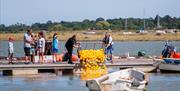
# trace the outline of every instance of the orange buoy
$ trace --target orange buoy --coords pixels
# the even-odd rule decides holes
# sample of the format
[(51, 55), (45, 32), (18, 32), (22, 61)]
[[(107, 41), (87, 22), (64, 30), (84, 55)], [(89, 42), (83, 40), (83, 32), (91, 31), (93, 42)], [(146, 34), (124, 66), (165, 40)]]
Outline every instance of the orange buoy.
[(171, 52), (171, 58), (180, 58), (180, 53), (173, 52), (172, 54)]
[[(57, 59), (55, 59), (59, 62), (63, 62), (64, 52), (63, 54), (57, 55)], [(78, 61), (78, 56), (74, 54), (72, 54), (72, 57), (71, 59), (74, 63), (74, 61)]]
[(58, 62), (62, 62), (63, 60), (64, 54), (60, 54), (59, 56), (58, 54), (56, 59)]
[(180, 53), (175, 53), (174, 56), (174, 58), (180, 58)]
[(78, 56), (74, 54), (73, 53), (71, 60), (74, 61), (78, 61)]

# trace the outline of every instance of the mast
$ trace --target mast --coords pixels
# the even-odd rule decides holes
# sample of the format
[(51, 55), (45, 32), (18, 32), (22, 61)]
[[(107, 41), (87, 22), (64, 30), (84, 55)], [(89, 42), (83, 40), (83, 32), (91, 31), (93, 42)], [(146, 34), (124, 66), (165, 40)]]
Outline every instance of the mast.
[(143, 18), (144, 24), (144, 31), (146, 29), (146, 25), (145, 18), (145, 9), (144, 7), (143, 12), (144, 20)]
[(157, 27), (158, 29), (161, 28), (160, 24), (159, 20), (160, 22), (159, 15), (157, 15)]
[(125, 20), (125, 30), (127, 33), (127, 17)]

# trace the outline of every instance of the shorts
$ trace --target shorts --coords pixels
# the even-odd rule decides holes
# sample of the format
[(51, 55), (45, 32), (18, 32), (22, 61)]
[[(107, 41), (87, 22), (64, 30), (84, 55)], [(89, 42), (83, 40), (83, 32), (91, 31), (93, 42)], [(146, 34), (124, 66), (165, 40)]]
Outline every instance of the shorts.
[(58, 49), (57, 48), (53, 48), (52, 51), (54, 53), (58, 53)]
[(30, 56), (30, 54), (31, 48), (27, 47), (24, 47), (25, 56)]
[(109, 54), (107, 53), (113, 54), (113, 46), (111, 44), (109, 47), (105, 48), (105, 54)]
[(35, 50), (36, 49), (32, 48), (30, 50), (30, 55), (31, 55), (35, 54)]

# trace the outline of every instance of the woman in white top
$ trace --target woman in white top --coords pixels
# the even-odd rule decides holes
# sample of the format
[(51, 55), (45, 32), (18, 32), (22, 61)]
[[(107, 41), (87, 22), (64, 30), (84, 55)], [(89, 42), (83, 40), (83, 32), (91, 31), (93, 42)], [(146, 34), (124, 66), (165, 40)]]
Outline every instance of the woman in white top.
[(45, 40), (43, 36), (43, 33), (41, 32), (40, 31), (38, 35), (39, 37), (37, 45), (37, 48), (38, 46), (37, 50), (39, 53), (39, 61), (40, 63), (44, 63), (45, 62), (44, 58), (45, 46)]
[(9, 37), (8, 48), (8, 52), (9, 64), (13, 64), (12, 59), (13, 59), (14, 49), (13, 42), (13, 38), (11, 37)]

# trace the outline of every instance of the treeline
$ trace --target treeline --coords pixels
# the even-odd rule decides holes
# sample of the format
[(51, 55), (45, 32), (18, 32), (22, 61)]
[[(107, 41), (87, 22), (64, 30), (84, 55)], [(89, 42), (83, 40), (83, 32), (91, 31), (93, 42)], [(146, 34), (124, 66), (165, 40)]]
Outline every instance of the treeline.
[[(105, 19), (100, 17), (95, 20), (90, 20), (86, 19), (80, 22), (75, 22), (77, 21), (71, 22), (66, 21), (56, 22), (48, 21), (45, 23), (35, 23), (30, 26), (26, 25), (27, 24), (22, 24), (18, 23), (13, 25), (6, 26), (3, 24), (0, 25), (0, 32), (14, 32), (14, 33), (18, 32), (22, 32), (28, 29), (28, 28), (32, 28), (34, 32), (35, 31), (43, 30), (52, 31), (61, 31), (78, 30), (88, 30), (92, 29), (101, 30), (105, 30), (109, 29), (114, 30), (124, 30), (125, 28), (125, 23), (126, 19), (122, 18), (110, 19), (105, 20)], [(180, 29), (180, 18), (172, 17), (168, 15), (161, 17), (157, 15), (155, 18), (149, 18), (143, 19), (139, 18), (127, 18), (127, 29), (132, 30), (136, 30), (143, 29), (144, 27), (144, 21), (145, 19), (145, 29), (147, 30), (151, 30), (156, 28), (157, 26), (158, 17), (159, 17), (159, 21), (162, 28), (167, 29)]]

